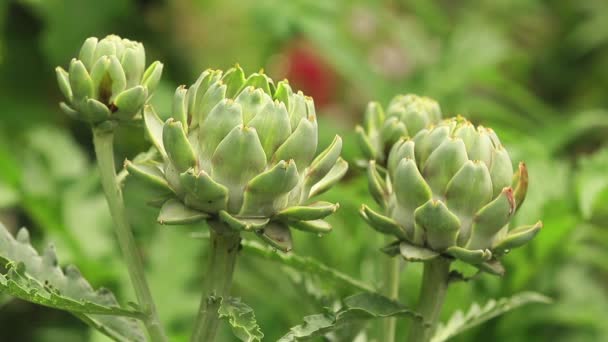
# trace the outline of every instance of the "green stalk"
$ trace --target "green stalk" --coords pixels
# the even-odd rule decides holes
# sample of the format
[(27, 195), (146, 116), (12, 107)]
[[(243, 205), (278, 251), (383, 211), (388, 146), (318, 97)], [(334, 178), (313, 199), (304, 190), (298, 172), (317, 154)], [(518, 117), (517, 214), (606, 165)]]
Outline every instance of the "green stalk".
[(125, 212), (122, 191), (117, 181), (116, 175), (113, 146), (113, 130), (105, 128), (93, 127), (93, 134), (95, 150), (103, 187), (114, 224), (118, 242), (124, 258), (139, 304), (146, 315), (144, 322), (150, 338), (154, 342), (163, 342), (168, 341), (158, 317), (153, 299), (145, 277), (143, 265)]
[(430, 338), (437, 324), (447, 290), (449, 279), (449, 275), (450, 261), (442, 257), (439, 257), (424, 263), (423, 280), (417, 308), (418, 312), (422, 314), (424, 321), (417, 320), (413, 321), (410, 330), (408, 342), (427, 342)]
[[(387, 297), (396, 300), (398, 300), (400, 277), (401, 258), (397, 256), (393, 257), (389, 257), (385, 265), (386, 266), (385, 271), (386, 273), (384, 293)], [(382, 341), (391, 342), (395, 341), (397, 321), (395, 317), (384, 319), (382, 334)], [(387, 243), (391, 243), (393, 239), (387, 237), (386, 239)]]
[(208, 267), (206, 271), (202, 295), (197, 319), (195, 325), (191, 341), (196, 342), (214, 342), (219, 322), (218, 310), (221, 304), (220, 299), (229, 295), (241, 239), (239, 234), (235, 234), (230, 232), (226, 233), (219, 229), (210, 229), (210, 251)]

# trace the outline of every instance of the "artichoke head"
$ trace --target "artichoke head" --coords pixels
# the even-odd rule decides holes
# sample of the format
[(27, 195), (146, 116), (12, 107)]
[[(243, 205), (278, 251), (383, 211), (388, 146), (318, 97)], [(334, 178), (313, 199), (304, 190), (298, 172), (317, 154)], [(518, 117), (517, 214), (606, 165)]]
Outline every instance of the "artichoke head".
[(513, 229), (508, 228), (509, 222), (525, 198), (528, 180), (525, 164), (520, 163), (518, 171), (514, 174), (510, 157), (493, 130), (480, 126), (476, 127), (461, 117), (446, 120), (433, 127), (419, 131), (413, 138), (403, 138), (394, 144), (388, 156), (386, 172), (371, 162), (368, 172), (370, 190), (379, 204), (386, 209), (387, 216), (374, 212), (364, 204), (361, 210), (362, 217), (376, 230), (396, 237), (397, 241), (384, 248), (385, 252), (393, 255), (400, 254), (410, 261), (424, 261), (441, 256), (458, 259), (491, 273), (502, 274), (503, 269), (497, 258), (505, 254), (512, 249), (523, 245), (532, 239), (542, 227), (542, 222)]
[(331, 145), (315, 157), (318, 143), (317, 122), (313, 100), (300, 92), (294, 93), (286, 80), (276, 84), (263, 73), (255, 73), (246, 78), (242, 69), (237, 66), (224, 73), (218, 70), (206, 70), (189, 89), (180, 86), (175, 93), (171, 118), (163, 122), (149, 105), (144, 109), (144, 120), (147, 133), (161, 156), (158, 161), (147, 159), (125, 163), (129, 173), (148, 182), (160, 190), (160, 195), (154, 202), (163, 203), (158, 220), (165, 224), (179, 224), (206, 219), (212, 228), (255, 232), (267, 242), (283, 250), (291, 250), (291, 235), (289, 227), (321, 234), (329, 231), (332, 227), (322, 219), (335, 211), (339, 205), (325, 202), (307, 203), (310, 198), (327, 190), (346, 173), (348, 165), (340, 156), (342, 145), (341, 137), (336, 136)]
[(86, 40), (82, 46), (78, 57), (71, 60), (68, 71), (60, 67), (56, 67), (56, 74), (59, 87), (65, 98), (65, 102), (61, 102), (60, 106), (64, 112), (72, 117), (95, 125), (109, 121), (128, 121), (139, 117), (144, 104), (157, 86), (161, 76), (163, 65), (158, 60), (145, 69), (145, 50), (141, 43), (121, 38), (115, 35), (110, 35), (100, 40), (93, 37)]
[(356, 131), (359, 144), (363, 155), (366, 160), (375, 160), (379, 166), (385, 164), (387, 155), (394, 143), (404, 136), (411, 137), (415, 136), (421, 130), (427, 128), (431, 125), (439, 123), (442, 117), (441, 110), (439, 104), (431, 98), (418, 96), (413, 94), (395, 96), (390, 102), (385, 113), (381, 105), (376, 102), (370, 102), (367, 107), (364, 117), (364, 127), (357, 126)]

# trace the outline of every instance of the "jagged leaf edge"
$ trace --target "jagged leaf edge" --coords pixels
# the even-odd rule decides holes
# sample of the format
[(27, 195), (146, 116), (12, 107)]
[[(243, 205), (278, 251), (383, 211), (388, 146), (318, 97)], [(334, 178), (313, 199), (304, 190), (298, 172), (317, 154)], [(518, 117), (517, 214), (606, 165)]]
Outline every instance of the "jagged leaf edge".
[[(390, 299), (377, 293), (363, 292), (344, 299), (342, 308), (337, 311), (333, 312), (328, 309), (325, 313), (317, 314), (304, 317), (304, 322), (303, 324), (292, 327), (288, 333), (279, 339), (279, 342), (291, 342), (307, 340), (313, 338), (322, 336), (330, 332), (338, 330), (353, 323), (364, 320), (393, 317), (410, 317), (419, 320), (423, 319), (422, 315), (410, 309), (398, 302)], [(361, 305), (366, 302), (369, 305)]]
[[(0, 259), (6, 263), (6, 272), (0, 275), (0, 291), (29, 302), (70, 312), (83, 321), (116, 341), (145, 341), (145, 335), (140, 325), (134, 318), (142, 318), (144, 314), (136, 310), (121, 308), (113, 294), (107, 289), (94, 290), (88, 282), (79, 274), (77, 280), (79, 284), (69, 280), (57, 263), (52, 247), (42, 256), (30, 245), (28, 229), (22, 228), (18, 235), (23, 237), (19, 240), (15, 239), (9, 231), (0, 222)], [(88, 298), (76, 298), (65, 296), (65, 286), (75, 286), (78, 285)], [(39, 272), (48, 271), (48, 278), (55, 277), (53, 281), (45, 280), (41, 281)], [(57, 279), (62, 280), (63, 284), (58, 284)]]
[(234, 335), (242, 341), (247, 342), (257, 342), (262, 341), (264, 335), (256, 320), (254, 310), (249, 306), (243, 302), (237, 297), (229, 297), (225, 298), (220, 298), (220, 306), (218, 310), (219, 318), (227, 321), (231, 327)]
[(521, 292), (521, 293), (508, 297), (501, 298), (497, 300), (492, 299), (487, 302), (481, 308), (478, 303), (473, 303), (466, 313), (461, 310), (456, 311), (445, 324), (441, 323), (436, 330), (430, 342), (443, 342), (465, 331), (481, 324), (491, 319), (515, 309), (527, 304), (536, 303), (542, 303), (547, 304), (553, 302), (550, 298), (535, 292)]

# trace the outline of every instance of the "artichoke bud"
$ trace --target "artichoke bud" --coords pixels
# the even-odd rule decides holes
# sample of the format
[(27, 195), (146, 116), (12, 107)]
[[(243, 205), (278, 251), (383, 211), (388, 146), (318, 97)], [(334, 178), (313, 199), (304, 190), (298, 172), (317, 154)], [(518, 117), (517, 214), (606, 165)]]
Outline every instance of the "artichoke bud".
[[(61, 108), (70, 115), (94, 125), (98, 125), (105, 121), (126, 121), (135, 120), (158, 83), (162, 72), (162, 64), (158, 62), (153, 63), (145, 72), (145, 51), (141, 43), (123, 39), (114, 35), (110, 35), (101, 40), (90, 38), (83, 43), (78, 58), (71, 61), (68, 72), (60, 68), (56, 69), (59, 87), (66, 100)], [(107, 110), (101, 110), (100, 105), (105, 106)]]
[[(291, 249), (291, 228), (321, 234), (331, 230), (331, 226), (323, 219), (339, 207), (328, 202), (307, 203), (310, 197), (324, 192), (343, 177), (349, 166), (340, 156), (343, 141), (337, 136), (330, 146), (315, 158), (318, 142), (316, 115), (312, 99), (299, 92), (294, 92), (286, 81), (279, 82), (276, 87), (271, 79), (261, 72), (246, 77), (239, 66), (224, 73), (216, 70), (205, 70), (190, 88), (180, 87), (175, 92), (171, 118), (163, 123), (150, 106), (146, 106), (143, 115), (146, 133), (159, 153), (159, 166), (147, 173), (128, 164), (134, 176), (143, 178), (156, 187), (169, 186), (171, 199), (159, 220), (177, 223), (203, 219), (208, 221), (212, 229), (222, 230), (221, 226), (238, 231), (251, 231), (268, 243), (283, 250)], [(176, 200), (187, 210), (177, 209)], [(194, 215), (192, 211), (198, 211), (205, 215)]]
[[(368, 180), (372, 196), (377, 199), (383, 190), (385, 215), (378, 214), (364, 206), (360, 214), (376, 231), (396, 237), (400, 244), (392, 244), (386, 251), (394, 254), (398, 253), (408, 260), (423, 261), (441, 255), (462, 260), (492, 274), (501, 274), (504, 270), (497, 259), (511, 249), (524, 245), (538, 233), (542, 224), (521, 227), (509, 231), (508, 224), (525, 195), (527, 184), (527, 173), (523, 163), (514, 177), (509, 155), (493, 131), (482, 127), (476, 127), (461, 117), (443, 120), (435, 126), (423, 128), (413, 137), (400, 139), (392, 146), (386, 160), (386, 179), (373, 170), (380, 170), (374, 162), (369, 163)], [(398, 109), (388, 109), (388, 117)], [(432, 110), (434, 117), (438, 115), (438, 110)], [(410, 116), (401, 113), (406, 119)]]
[[(146, 106), (143, 115), (146, 132), (160, 156), (159, 166), (144, 175), (144, 169), (133, 169), (133, 176), (144, 177), (155, 187), (169, 186), (171, 199), (159, 220), (168, 223), (193, 222), (202, 218), (209, 222), (210, 227), (221, 232), (224, 226), (233, 231), (250, 231), (271, 245), (282, 250), (290, 250), (292, 245), (290, 228), (319, 234), (331, 231), (331, 226), (323, 219), (337, 210), (338, 206), (327, 202), (307, 203), (308, 199), (327, 190), (342, 178), (348, 169), (348, 165), (340, 156), (343, 141), (337, 136), (329, 147), (315, 157), (318, 141), (316, 115), (312, 99), (299, 92), (295, 93), (285, 80), (276, 85), (266, 75), (259, 73), (247, 77), (237, 65), (226, 73), (216, 70), (205, 70), (190, 88), (180, 87), (175, 92), (171, 118), (163, 123), (150, 106)], [(177, 210), (176, 200), (187, 210)], [(195, 216), (192, 211), (205, 214)]]
[(429, 98), (411, 94), (407, 95), (398, 95), (391, 100), (385, 112), (380, 104), (376, 102), (370, 102), (367, 107), (364, 117), (364, 124), (362, 129), (358, 131), (359, 140), (363, 154), (366, 158), (376, 160), (379, 165), (385, 166), (388, 153), (393, 145), (402, 137), (413, 137), (420, 131), (438, 123), (441, 119), (441, 111), (438, 103)]

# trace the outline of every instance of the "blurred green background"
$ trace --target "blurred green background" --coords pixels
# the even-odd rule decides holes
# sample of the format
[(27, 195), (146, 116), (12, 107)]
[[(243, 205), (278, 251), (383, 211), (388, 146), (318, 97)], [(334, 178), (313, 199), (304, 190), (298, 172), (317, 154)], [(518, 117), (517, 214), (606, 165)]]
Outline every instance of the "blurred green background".
[[(507, 273), (502, 280), (489, 275), (451, 287), (443, 314), (444, 319), (459, 308), (525, 290), (539, 291), (555, 299), (555, 304), (530, 306), (494, 320), (459, 337), (457, 341), (608, 341), (608, 86), (608, 2), (604, 0), (497, 0), (491, 1), (403, 0), (381, 1), (257, 0), (166, 1), (156, 0), (4, 0), (0, 2), (0, 220), (10, 228), (30, 227), (37, 248), (53, 242), (63, 263), (76, 263), (93, 285), (112, 288), (124, 303), (134, 299), (112, 232), (111, 222), (94, 165), (90, 132), (86, 125), (68, 120), (57, 107), (61, 97), (55, 83), (54, 66), (66, 66), (86, 37), (113, 33), (145, 43), (148, 62), (158, 59), (166, 63), (162, 84), (152, 103), (166, 116), (175, 86), (192, 83), (206, 67), (227, 68), (238, 62), (248, 73), (264, 69), (273, 79), (289, 78), (293, 87), (315, 97), (324, 147), (337, 132), (345, 138), (344, 156), (352, 165), (346, 179), (324, 197), (341, 203), (341, 211), (333, 218), (334, 232), (322, 238), (295, 233), (295, 252), (321, 261), (374, 286), (381, 286), (382, 239), (360, 220), (356, 212), (361, 203), (371, 204), (363, 174), (353, 165), (359, 154), (352, 131), (369, 100), (387, 101), (396, 94), (409, 92), (435, 97), (446, 115), (462, 114), (496, 130), (516, 161), (525, 159), (530, 171), (529, 197), (515, 220), (530, 223), (542, 218), (546, 227), (532, 243), (506, 257)], [(206, 242), (192, 237), (192, 232), (206, 231), (204, 227), (162, 227), (155, 224), (155, 210), (142, 205), (143, 190), (127, 181), (127, 203), (160, 312), (173, 341), (186, 341), (198, 302), (200, 283), (205, 266)], [(317, 313), (354, 290), (246, 254), (239, 260), (233, 293), (252, 306), (268, 341), (275, 341), (306, 315)], [(104, 340), (71, 315), (0, 296), (1, 341), (67, 341)], [(141, 126), (121, 130), (117, 147), (118, 161), (146, 148)], [(419, 265), (411, 265), (403, 272), (401, 285), (402, 301), (413, 306), (421, 273)], [(234, 340), (225, 328), (219, 341)], [(402, 321), (398, 328), (401, 335), (408, 325)], [(336, 340), (351, 341), (354, 337), (336, 336)], [(380, 327), (373, 322), (370, 332)]]

